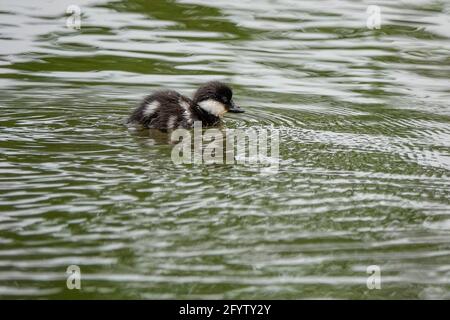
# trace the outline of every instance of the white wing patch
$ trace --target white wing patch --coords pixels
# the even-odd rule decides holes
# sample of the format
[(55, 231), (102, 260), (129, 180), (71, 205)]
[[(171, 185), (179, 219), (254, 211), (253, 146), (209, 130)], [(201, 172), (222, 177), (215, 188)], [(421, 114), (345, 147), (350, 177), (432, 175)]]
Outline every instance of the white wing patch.
[(143, 115), (146, 117), (148, 117), (152, 115), (160, 106), (160, 102), (155, 100), (150, 103), (148, 103), (143, 112)]
[(167, 128), (169, 129), (173, 129), (176, 121), (177, 120), (177, 116), (171, 115), (173, 116), (170, 116), (167, 122)]
[(192, 122), (192, 117), (191, 113), (189, 109), (186, 109), (182, 114), (182, 115), (185, 120), (187, 124), (187, 125), (191, 125), (193, 121)]
[(225, 105), (220, 102), (210, 99), (208, 99), (208, 100), (200, 102), (198, 105), (204, 110), (216, 116), (220, 116), (224, 114), (226, 111)]
[(188, 110), (189, 108), (189, 103), (184, 100), (185, 99), (180, 98), (179, 100), (179, 104), (183, 109)]

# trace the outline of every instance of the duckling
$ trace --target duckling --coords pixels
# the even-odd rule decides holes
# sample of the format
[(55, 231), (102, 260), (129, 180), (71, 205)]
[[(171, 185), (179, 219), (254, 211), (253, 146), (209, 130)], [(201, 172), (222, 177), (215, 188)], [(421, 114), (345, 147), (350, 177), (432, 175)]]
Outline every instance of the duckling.
[(203, 127), (217, 126), (221, 124), (221, 119), (226, 112), (241, 113), (245, 111), (235, 105), (232, 98), (232, 89), (227, 85), (217, 81), (211, 81), (201, 86), (194, 95), (193, 100), (173, 90), (158, 91), (144, 98), (140, 105), (135, 109), (127, 121), (128, 124), (140, 126), (142, 128), (158, 129), (165, 131), (179, 128), (183, 128), (187, 129), (192, 128), (195, 121), (201, 121)]

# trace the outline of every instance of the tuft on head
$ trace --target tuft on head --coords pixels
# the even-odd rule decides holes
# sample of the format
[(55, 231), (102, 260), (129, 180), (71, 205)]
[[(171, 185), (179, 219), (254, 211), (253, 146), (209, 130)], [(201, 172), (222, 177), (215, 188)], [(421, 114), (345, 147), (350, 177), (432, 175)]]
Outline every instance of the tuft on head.
[(232, 97), (232, 92), (231, 88), (227, 85), (218, 81), (211, 81), (201, 86), (197, 91), (194, 96), (193, 102), (201, 108), (209, 113), (219, 117), (225, 113), (229, 111), (234, 112), (244, 112), (235, 110), (241, 110), (235, 106)]

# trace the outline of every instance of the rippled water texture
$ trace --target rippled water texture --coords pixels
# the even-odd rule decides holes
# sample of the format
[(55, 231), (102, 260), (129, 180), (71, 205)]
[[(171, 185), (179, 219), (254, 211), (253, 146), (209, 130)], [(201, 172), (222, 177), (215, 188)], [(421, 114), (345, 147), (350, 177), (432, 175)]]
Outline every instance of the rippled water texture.
[[(0, 0), (0, 298), (327, 298), (450, 298), (450, 1), (388, 1), (200, 0), (62, 1)], [(250, 165), (173, 165), (170, 156), (171, 148), (164, 134), (134, 133), (121, 123), (143, 96), (158, 88), (169, 87), (190, 95), (198, 85), (213, 78), (231, 83), (237, 101), (248, 113), (226, 117), (226, 128), (277, 128), (280, 133), (280, 172), (267, 174)], [(66, 289), (66, 268), (74, 263), (82, 268), (82, 290)], [(80, 31), (66, 28), (66, 7), (71, 4), (79, 5), (82, 13)], [(366, 25), (368, 4), (381, 6), (381, 29), (369, 30)], [(366, 285), (368, 265), (381, 266), (381, 290), (369, 290)]]

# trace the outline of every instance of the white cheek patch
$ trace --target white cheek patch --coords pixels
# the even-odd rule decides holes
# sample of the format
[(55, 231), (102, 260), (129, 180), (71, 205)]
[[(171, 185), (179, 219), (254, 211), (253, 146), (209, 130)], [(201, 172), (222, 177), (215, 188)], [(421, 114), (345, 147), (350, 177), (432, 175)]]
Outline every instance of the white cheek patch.
[(147, 117), (151, 116), (156, 110), (157, 109), (160, 107), (160, 103), (158, 101), (154, 101), (148, 104), (147, 105), (144, 110), (143, 113), (144, 116)]
[(210, 99), (203, 101), (198, 104), (202, 109), (216, 116), (220, 116), (224, 114), (226, 111), (225, 105), (220, 102)]

